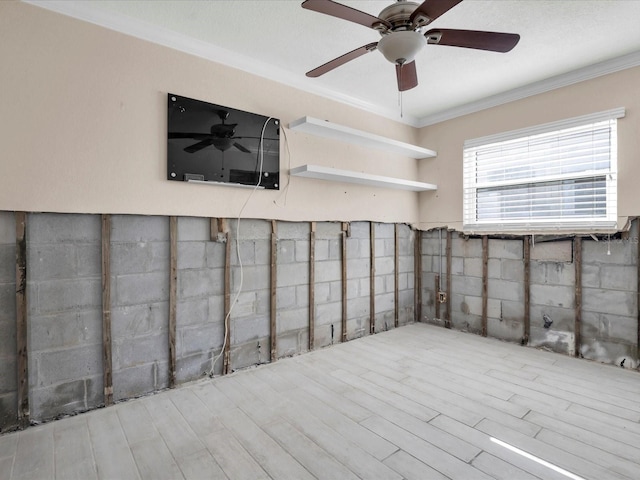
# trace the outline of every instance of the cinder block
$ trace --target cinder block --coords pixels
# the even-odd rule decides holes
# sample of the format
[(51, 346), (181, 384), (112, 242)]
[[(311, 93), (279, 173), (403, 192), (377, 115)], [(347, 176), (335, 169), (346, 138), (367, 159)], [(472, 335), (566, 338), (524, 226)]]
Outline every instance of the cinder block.
[[(245, 266), (247, 266), (256, 264), (256, 243), (254, 240), (242, 239), (239, 244), (239, 251), (241, 263)], [(240, 262), (238, 258), (238, 246), (234, 238), (231, 244), (231, 264), (235, 266), (239, 266)]]
[(375, 269), (376, 275), (383, 275), (392, 274), (395, 269), (395, 263), (393, 257), (376, 257), (375, 262)]
[(316, 262), (319, 262), (329, 260), (329, 241), (325, 239), (325, 240), (316, 238), (315, 243), (315, 253), (314, 257)]
[(16, 249), (15, 244), (10, 245), (0, 244), (0, 284), (5, 283), (15, 283), (16, 263)]
[(117, 305), (131, 305), (152, 303), (168, 301), (169, 293), (169, 275), (164, 272), (151, 272), (147, 273), (117, 276), (117, 279), (115, 296)]
[(352, 300), (361, 296), (359, 288), (360, 283), (358, 279), (353, 279), (351, 280), (347, 280), (346, 294), (348, 301), (348, 303)]
[(524, 331), (522, 323), (512, 320), (493, 318), (487, 318), (487, 333), (489, 337), (496, 338), (507, 341), (516, 342), (520, 342), (523, 336)]
[(481, 258), (464, 258), (463, 273), (465, 276), (482, 277), (483, 273), (483, 266)]
[(308, 239), (304, 240), (295, 240), (295, 262), (302, 262), (308, 264), (310, 256), (309, 251), (310, 253), (310, 244)]
[(80, 244), (75, 247), (77, 262), (77, 275), (80, 277), (89, 277), (100, 276), (102, 272), (102, 267), (101, 263), (102, 259), (102, 251), (101, 244)]
[(36, 367), (29, 372), (31, 388), (38, 388), (64, 382), (73, 381), (102, 374), (102, 344), (84, 345), (78, 347), (61, 350), (31, 352)]
[[(183, 383), (199, 379), (210, 373), (212, 356), (217, 354), (217, 352), (200, 352), (189, 355), (185, 355), (176, 359), (176, 381), (179, 383)], [(222, 365), (221, 359), (217, 362), (214, 374), (217, 374), (221, 373)]]
[(573, 241), (564, 241), (559, 241), (536, 243), (533, 246), (530, 250), (530, 256), (532, 261), (548, 262), (573, 263)]
[(285, 239), (306, 240), (308, 242), (310, 230), (310, 223), (306, 222), (286, 222), (278, 222), (277, 231), (278, 237), (281, 239)]
[(287, 332), (297, 331), (298, 330), (308, 328), (308, 309), (304, 308), (299, 308), (295, 309), (278, 311), (276, 318), (276, 327), (278, 336)]
[(278, 264), (277, 269), (277, 286), (292, 286), (304, 284), (309, 284), (309, 269), (308, 264), (300, 263), (290, 263), (286, 264)]
[[(480, 295), (482, 291), (482, 278), (452, 275), (451, 280), (451, 286), (452, 292), (449, 292), (449, 294), (453, 293), (476, 296)], [(491, 288), (492, 282), (489, 282), (489, 297), (498, 298), (491, 294)], [(445, 286), (445, 278), (441, 278), (442, 285)]]
[(289, 263), (295, 262), (295, 242), (292, 240), (287, 240), (279, 239), (277, 246), (278, 246), (277, 253), (277, 260), (279, 265)]
[[(17, 388), (17, 359), (14, 351), (14, 355), (0, 355), (0, 360), (2, 367), (0, 370), (0, 397), (9, 393), (16, 392)], [(1, 403), (0, 406), (0, 429), (2, 425), (2, 416)]]
[(565, 331), (554, 329), (546, 329), (535, 326), (532, 325), (530, 331), (529, 346), (546, 349), (557, 353), (561, 353), (569, 355), (573, 355), (575, 350), (575, 341), (573, 331)]
[(575, 268), (574, 264), (570, 264), (553, 262), (544, 262), (532, 261), (530, 271), (530, 280), (532, 284), (550, 285), (575, 286)]
[(123, 338), (113, 342), (112, 347), (113, 354), (112, 358), (114, 371), (124, 369), (133, 366), (168, 361), (168, 334), (166, 330), (152, 335)]
[(531, 304), (554, 306), (568, 308), (573, 308), (575, 299), (575, 289), (570, 287), (555, 285), (530, 285), (530, 300)]
[(223, 268), (225, 264), (225, 258), (226, 242), (206, 242), (206, 251), (205, 253), (206, 257), (207, 267), (212, 268)]
[(5, 432), (17, 427), (17, 414), (18, 416), (17, 407), (18, 402), (17, 399), (17, 394), (13, 392), (0, 395), (0, 432)]
[(602, 241), (597, 242), (590, 240), (584, 240), (583, 245), (582, 254), (584, 259), (588, 259), (589, 263), (628, 265), (634, 265), (636, 262), (636, 245), (632, 247), (629, 241), (610, 241), (612, 242)]
[(489, 239), (488, 244), (488, 248), (489, 258), (523, 260), (523, 240), (511, 240)]
[(48, 316), (30, 318), (30, 349), (34, 351), (81, 346), (87, 344), (99, 344), (102, 340), (102, 315), (100, 311), (95, 311), (65, 312)]
[(597, 288), (601, 287), (600, 281), (601, 277), (600, 272), (600, 264), (591, 264), (583, 263), (582, 268), (581, 278), (583, 289), (584, 287)]
[(266, 220), (250, 219), (240, 219), (240, 232), (238, 236), (238, 223), (237, 219), (229, 219), (229, 227), (233, 238), (240, 238), (244, 240), (250, 240), (269, 239), (272, 232), (271, 222)]
[(93, 409), (104, 404), (102, 389), (102, 375), (89, 378), (61, 383), (44, 388), (30, 389), (30, 419), (38, 421), (47, 421), (61, 415), (69, 415)]
[(600, 287), (607, 289), (618, 290), (635, 292), (637, 287), (638, 270), (636, 266), (622, 265), (602, 265), (600, 269)]
[(342, 277), (342, 266), (340, 261), (325, 261), (321, 262), (316, 262), (315, 267), (315, 281), (318, 283), (336, 281), (340, 281)]
[(151, 255), (150, 251), (152, 243), (115, 243), (111, 245), (110, 266), (111, 274), (116, 275), (138, 273), (142, 273), (149, 270), (150, 259)]
[(464, 259), (460, 257), (452, 257), (451, 262), (451, 271), (453, 275), (463, 275), (464, 273)]
[(190, 270), (182, 270), (178, 271), (178, 285), (177, 290), (179, 299), (187, 299), (224, 294), (224, 271), (221, 269), (194, 269)]
[(524, 320), (524, 304), (520, 302), (515, 302), (504, 300), (500, 301), (501, 307), (501, 317), (504, 321), (511, 322), (519, 323), (523, 324)]
[[(111, 243), (129, 243), (140, 242), (169, 241), (169, 217), (134, 215), (112, 215)], [(100, 217), (96, 215), (95, 217), (97, 224), (97, 234), (96, 241), (99, 241), (101, 237)]]
[[(242, 273), (242, 288), (244, 291), (265, 289), (269, 289), (270, 283), (270, 267), (266, 265), (261, 265), (257, 266), (251, 265), (244, 265)], [(234, 293), (240, 287), (241, 272), (239, 267), (235, 267), (231, 269), (231, 288)]]
[[(168, 327), (168, 302), (117, 307), (112, 307), (111, 313), (112, 327), (112, 337), (114, 340), (122, 338), (127, 339), (135, 337), (149, 335), (161, 331), (167, 331)], [(177, 303), (177, 309), (180, 309), (181, 303)]]
[[(15, 324), (16, 318), (16, 303), (15, 305), (16, 297), (16, 292), (15, 283), (0, 283), (0, 327), (10, 324)], [(3, 327), (3, 332), (7, 332), (6, 331)], [(3, 335), (0, 335), (1, 339)]]
[[(502, 260), (495, 258), (489, 258), (487, 264), (487, 275), (489, 279), (500, 279), (502, 275)], [(480, 259), (481, 263), (483, 261)]]
[(501, 278), (504, 280), (516, 282), (524, 282), (524, 264), (522, 260), (511, 260), (505, 259), (501, 261)]
[(342, 260), (342, 242), (341, 238), (339, 239), (331, 239), (328, 241), (329, 245), (329, 260)]
[(634, 317), (637, 313), (637, 296), (634, 292), (586, 288), (583, 288), (582, 295), (582, 305), (583, 311), (589, 311), (629, 317)]
[(488, 282), (488, 297), (493, 298), (512, 301), (522, 302), (524, 298), (524, 288), (522, 283), (518, 282), (513, 282), (502, 280), (493, 279)]
[(370, 236), (370, 222), (351, 222), (350, 226), (351, 232), (351, 238), (367, 239), (367, 243)]
[(200, 269), (205, 268), (206, 264), (206, 255), (205, 257), (206, 245), (204, 242), (179, 242), (177, 246), (177, 267), (179, 270), (190, 269)]
[(302, 329), (297, 331), (289, 332), (283, 335), (279, 335), (277, 341), (277, 349), (276, 358), (283, 358), (293, 356), (308, 351), (308, 329)]
[(118, 401), (124, 399), (133, 398), (159, 390), (168, 387), (168, 363), (166, 362), (154, 362), (117, 370), (113, 372), (114, 400)]
[(375, 231), (375, 235), (376, 239), (393, 239), (395, 235), (395, 225), (391, 223), (376, 223)]
[(370, 301), (368, 296), (366, 297), (362, 297), (356, 298), (351, 301), (347, 304), (347, 315), (348, 319), (353, 319), (363, 317), (368, 318), (370, 311)]
[(178, 242), (205, 242), (210, 241), (210, 218), (192, 217), (178, 217), (177, 222)]
[(400, 255), (398, 263), (398, 271), (401, 273), (414, 273), (414, 257), (412, 256)]
[[(480, 238), (470, 238), (466, 239), (460, 238), (452, 239), (452, 256), (467, 258), (475, 257), (482, 258), (482, 242)], [(446, 245), (446, 232), (442, 231), (442, 251), (444, 256)], [(439, 251), (436, 248), (436, 253)]]
[(238, 345), (264, 337), (268, 337), (270, 332), (270, 319), (266, 316), (252, 316), (254, 317), (232, 318), (231, 325), (231, 339), (232, 345)]
[[(32, 291), (28, 292), (31, 303), (35, 311), (44, 314), (66, 311), (67, 310), (87, 310), (101, 308), (102, 302), (102, 287), (100, 278), (87, 278), (81, 279), (76, 279), (54, 280), (38, 282), (37, 287), (37, 297), (30, 295)], [(32, 283), (28, 281), (28, 285)]]
[(224, 326), (222, 321), (188, 327), (184, 327), (179, 329), (181, 341), (180, 349), (176, 349), (178, 357), (182, 357), (197, 353), (207, 353), (222, 348), (224, 340)]
[(296, 299), (296, 286), (279, 286), (276, 291), (276, 296), (277, 306), (278, 310), (287, 310), (297, 306)]
[(347, 276), (352, 279), (359, 278), (364, 278), (369, 277), (370, 273), (370, 260), (367, 258), (356, 258), (347, 260)]
[(240, 344), (231, 345), (230, 356), (231, 367), (233, 371), (235, 371), (255, 365), (266, 363), (269, 363), (270, 359), (269, 337), (262, 337), (251, 341)]
[(340, 302), (332, 302), (334, 303), (316, 304), (315, 320), (315, 324), (318, 326), (325, 325), (341, 321), (342, 315), (342, 306)]
[(388, 293), (380, 294), (376, 293), (375, 300), (375, 308), (376, 314), (388, 311), (394, 310), (395, 301), (393, 293)]
[(575, 313), (573, 308), (561, 308), (552, 306), (536, 305), (530, 305), (530, 320), (531, 328), (535, 328), (544, 329), (544, 315), (547, 315), (553, 322), (547, 330), (573, 332), (575, 323)]
[(316, 227), (316, 239), (333, 239), (341, 235), (342, 230), (342, 226), (340, 222), (317, 222)]
[[(74, 245), (70, 244), (48, 244), (44, 245), (32, 243), (29, 243), (27, 250), (27, 266), (28, 270), (27, 275), (29, 281), (34, 281), (60, 279), (70, 279), (77, 276), (77, 266), (76, 251)], [(15, 265), (15, 258), (12, 264)]]
[(580, 349), (581, 356), (585, 358), (603, 363), (611, 364), (629, 369), (635, 369), (639, 366), (636, 356), (636, 346), (631, 344), (592, 339), (582, 339), (582, 343)]
[[(30, 213), (27, 217), (27, 242), (40, 244), (45, 243), (54, 244), (67, 242), (90, 243), (99, 243), (101, 240), (101, 217), (97, 215), (71, 214), (43, 213)], [(15, 222), (13, 229), (15, 232)]]
[(209, 298), (196, 298), (198, 299), (180, 300), (176, 302), (176, 321), (178, 328), (189, 325), (195, 325), (205, 323), (209, 321), (215, 321), (217, 317), (210, 318), (209, 311)]

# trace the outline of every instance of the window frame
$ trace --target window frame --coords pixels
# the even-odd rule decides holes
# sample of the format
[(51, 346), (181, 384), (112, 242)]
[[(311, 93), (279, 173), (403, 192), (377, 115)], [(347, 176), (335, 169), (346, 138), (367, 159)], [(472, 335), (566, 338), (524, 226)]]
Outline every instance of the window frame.
[[(521, 233), (578, 232), (609, 232), (617, 230), (617, 120), (626, 116), (623, 107), (610, 110), (468, 140), (464, 141), (463, 154), (463, 231), (469, 234), (495, 232)], [(479, 153), (486, 149), (505, 146), (515, 142), (520, 142), (529, 146), (541, 138), (556, 133), (555, 138), (565, 138), (574, 129), (590, 126), (595, 132), (600, 124), (601, 128), (609, 128), (609, 154), (608, 168), (574, 173), (558, 173), (544, 177), (536, 175), (544, 168), (534, 169), (530, 176), (516, 176), (501, 180), (479, 181), (478, 177), (483, 167), (495, 160), (487, 159), (485, 164), (478, 160)], [(497, 193), (519, 187), (530, 192), (523, 196), (533, 203), (535, 187), (542, 187), (545, 182), (555, 185), (559, 192), (571, 192), (569, 185), (585, 184), (585, 179), (592, 179), (591, 193), (595, 199), (598, 194), (595, 184), (604, 181), (605, 187), (604, 200), (605, 212), (603, 216), (594, 216), (586, 217), (578, 215), (573, 219), (563, 211), (555, 217), (544, 217), (536, 218), (531, 214), (508, 220), (506, 213), (497, 213), (493, 219), (479, 219), (478, 196), (483, 190), (487, 193), (493, 190)], [(580, 196), (569, 193), (568, 197), (578, 206)], [(571, 161), (553, 164), (571, 168)], [(495, 207), (509, 205), (496, 200)], [(528, 211), (533, 212), (536, 206), (530, 206)], [(609, 122), (608, 126), (602, 126), (603, 122)], [(557, 205), (562, 206), (561, 200)], [(528, 149), (526, 154), (531, 155)]]

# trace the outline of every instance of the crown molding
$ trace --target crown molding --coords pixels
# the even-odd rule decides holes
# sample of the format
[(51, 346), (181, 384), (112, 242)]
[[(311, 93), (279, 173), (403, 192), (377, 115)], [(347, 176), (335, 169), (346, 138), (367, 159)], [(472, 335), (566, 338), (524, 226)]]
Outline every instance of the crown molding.
[(316, 95), (415, 127), (419, 126), (420, 118), (407, 115), (401, 116), (397, 109), (387, 109), (366, 101), (322, 87), (306, 77), (260, 61), (165, 28), (142, 21), (99, 10), (91, 7), (90, 2), (67, 0), (20, 0), (25, 3), (103, 27), (114, 31), (202, 58)]
[(630, 68), (640, 66), (640, 51), (605, 61), (492, 96), (419, 118), (407, 115), (403, 116), (395, 109), (384, 108), (369, 102), (319, 86), (306, 77), (236, 53), (161, 27), (90, 7), (90, 2), (70, 0), (21, 0), (22, 2), (81, 20), (131, 36), (218, 63), (343, 104), (417, 128), (424, 127), (539, 94)]
[(450, 109), (423, 117), (418, 124), (420, 128), (446, 121), (462, 116), (550, 91), (627, 69), (640, 66), (640, 51), (601, 62), (566, 73), (552, 77), (518, 88)]

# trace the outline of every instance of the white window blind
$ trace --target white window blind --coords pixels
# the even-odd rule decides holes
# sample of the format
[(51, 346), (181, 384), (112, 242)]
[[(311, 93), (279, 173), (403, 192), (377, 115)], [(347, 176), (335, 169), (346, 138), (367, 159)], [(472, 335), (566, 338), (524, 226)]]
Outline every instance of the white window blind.
[(617, 217), (617, 119), (624, 116), (623, 108), (467, 141), (464, 146), (464, 200), (464, 230), (468, 232), (479, 231), (519, 231), (523, 232), (597, 230), (615, 228)]

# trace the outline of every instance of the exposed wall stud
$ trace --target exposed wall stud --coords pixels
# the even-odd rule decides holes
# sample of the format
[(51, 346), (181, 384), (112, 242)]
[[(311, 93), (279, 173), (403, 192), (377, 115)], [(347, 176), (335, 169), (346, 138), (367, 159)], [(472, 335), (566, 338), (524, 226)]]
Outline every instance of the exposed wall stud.
[(26, 228), (27, 214), (23, 212), (15, 212), (16, 230), (16, 330), (17, 352), (17, 390), (18, 424), (22, 427), (28, 427), (30, 415), (29, 398), (28, 363), (27, 313), (27, 263)]
[(399, 325), (399, 225), (397, 222), (394, 226), (394, 326), (397, 328)]
[(640, 361), (640, 238), (640, 218), (636, 218), (636, 235), (634, 239), (636, 243), (637, 247), (636, 257), (637, 269), (637, 310), (637, 332), (636, 351), (637, 349), (636, 358), (639, 363)]
[(488, 235), (482, 235), (482, 265), (483, 269), (482, 274), (482, 336), (486, 337), (488, 328)]
[(110, 406), (113, 402), (112, 356), (111, 321), (111, 313), (110, 309), (111, 301), (111, 288), (110, 255), (111, 221), (111, 215), (107, 214), (102, 214), (102, 236), (101, 240), (102, 254), (102, 335), (103, 357), (103, 378), (104, 398), (105, 406)]
[(231, 369), (230, 358), (230, 348), (231, 334), (230, 329), (231, 293), (230, 267), (231, 263), (231, 235), (227, 230), (224, 234), (226, 238), (225, 247), (224, 285), (224, 309), (223, 336), (224, 340), (223, 349), (223, 362), (222, 375), (229, 374)]
[(434, 299), (435, 307), (435, 318), (439, 320), (441, 319), (441, 312), (440, 289), (440, 275), (435, 273)]
[(529, 344), (530, 334), (530, 284), (531, 240), (531, 236), (524, 236), (523, 241), (524, 263), (524, 314), (523, 318), (524, 324), (524, 330), (521, 344), (525, 346)]
[(313, 350), (315, 346), (315, 244), (316, 222), (310, 222), (310, 235), (309, 258), (309, 350)]
[(415, 230), (414, 235), (414, 301), (415, 305), (414, 310), (414, 321), (422, 321), (422, 230)]
[(342, 228), (343, 228), (342, 235), (342, 257), (341, 261), (342, 265), (342, 311), (341, 334), (341, 342), (347, 342), (347, 238), (350, 231), (349, 223), (343, 221)]
[(170, 278), (169, 301), (169, 387), (174, 388), (176, 384), (176, 330), (177, 324), (176, 320), (177, 288), (177, 216), (170, 216)]
[(375, 264), (375, 260), (376, 256), (375, 251), (375, 234), (376, 228), (374, 222), (370, 222), (370, 319), (369, 317), (370, 334), (375, 334), (375, 271), (376, 273)]
[(580, 354), (581, 340), (581, 327), (582, 305), (582, 238), (579, 236), (574, 236), (574, 256), (575, 278), (575, 318), (574, 337), (575, 341), (574, 350), (574, 355), (579, 358)]
[(447, 230), (446, 239), (446, 284), (447, 290), (446, 301), (446, 305), (445, 328), (451, 328), (451, 283), (452, 247), (452, 234), (451, 230)]
[(271, 238), (271, 252), (270, 275), (270, 361), (275, 363), (277, 355), (277, 327), (276, 323), (277, 309), (277, 221), (273, 220), (271, 222), (272, 229)]

